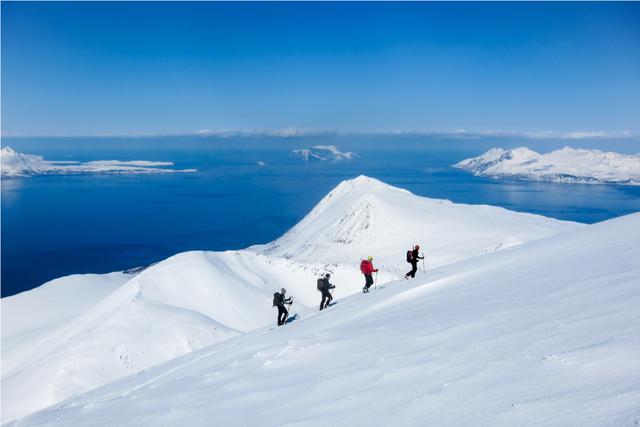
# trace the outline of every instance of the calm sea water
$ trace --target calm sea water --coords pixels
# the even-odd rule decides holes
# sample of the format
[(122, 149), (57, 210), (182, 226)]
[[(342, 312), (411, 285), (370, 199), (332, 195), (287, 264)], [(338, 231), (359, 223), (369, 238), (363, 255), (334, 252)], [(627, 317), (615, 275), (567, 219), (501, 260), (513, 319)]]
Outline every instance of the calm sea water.
[[(192, 137), (111, 139), (107, 138), (72, 139), (58, 138), (3, 138), (2, 143), (22, 152), (41, 154), (52, 160), (173, 160), (178, 168), (197, 168), (200, 172), (192, 174), (48, 176), (2, 180), (1, 268), (2, 296), (8, 296), (37, 286), (53, 278), (75, 273), (105, 273), (150, 264), (181, 251), (237, 249), (275, 239), (296, 223), (328, 192), (342, 180), (362, 174), (372, 176), (424, 196), (449, 199), (455, 202), (498, 205), (512, 210), (536, 213), (556, 218), (592, 223), (640, 210), (640, 187), (576, 185), (485, 179), (448, 167), (463, 158), (480, 154), (492, 146), (512, 147), (523, 145), (544, 151), (563, 146), (563, 141), (529, 141), (482, 139), (462, 140), (419, 136), (326, 136), (299, 138), (214, 138)], [(359, 157), (354, 161), (306, 162), (289, 156), (290, 149), (310, 147), (317, 144), (334, 144), (344, 151), (356, 151)], [(640, 141), (622, 141), (581, 143), (586, 148), (599, 148), (630, 152), (640, 152)]]

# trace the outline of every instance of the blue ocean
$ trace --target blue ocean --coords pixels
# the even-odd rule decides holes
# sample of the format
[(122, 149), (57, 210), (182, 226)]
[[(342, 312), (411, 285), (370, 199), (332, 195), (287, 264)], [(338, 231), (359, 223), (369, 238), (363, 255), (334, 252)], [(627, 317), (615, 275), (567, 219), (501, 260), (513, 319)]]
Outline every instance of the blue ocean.
[[(480, 178), (450, 167), (460, 160), (480, 154), (490, 148), (526, 146), (537, 151), (548, 151), (567, 145), (566, 141), (495, 138), (459, 138), (407, 134), (403, 135), (324, 135), (292, 137), (214, 137), (190, 136), (119, 138), (3, 138), (2, 144), (21, 152), (43, 155), (47, 160), (136, 160), (173, 161), (178, 169), (195, 168), (198, 173), (122, 175), (65, 175), (2, 179), (2, 272), (2, 297), (31, 289), (53, 278), (76, 273), (102, 273), (149, 265), (181, 251), (238, 249), (275, 239), (296, 223), (324, 196), (342, 180), (364, 174), (428, 197), (448, 199), (460, 203), (487, 204), (568, 220), (592, 223), (640, 211), (640, 187), (601, 185), (561, 184)], [(336, 145), (341, 151), (356, 151), (357, 157), (352, 160), (306, 162), (291, 155), (291, 150), (310, 147), (315, 145)], [(638, 141), (585, 141), (570, 146), (628, 152), (640, 152)]]

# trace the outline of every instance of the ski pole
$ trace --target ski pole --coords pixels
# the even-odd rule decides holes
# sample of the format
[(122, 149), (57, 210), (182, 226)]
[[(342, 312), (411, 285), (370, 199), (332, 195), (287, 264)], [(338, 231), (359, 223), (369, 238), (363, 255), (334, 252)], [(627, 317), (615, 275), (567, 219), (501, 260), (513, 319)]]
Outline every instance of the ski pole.
[(423, 273), (426, 273), (425, 261), (424, 254), (422, 254), (423, 268)]
[(377, 288), (377, 279), (378, 273), (376, 270), (376, 274), (374, 282), (374, 288)]

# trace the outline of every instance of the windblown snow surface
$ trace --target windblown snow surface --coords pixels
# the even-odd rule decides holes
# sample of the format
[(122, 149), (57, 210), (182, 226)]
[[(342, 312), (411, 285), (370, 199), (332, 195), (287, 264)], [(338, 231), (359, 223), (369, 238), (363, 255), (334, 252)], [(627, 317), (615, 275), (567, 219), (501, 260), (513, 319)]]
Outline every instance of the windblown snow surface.
[(461, 161), (453, 166), (471, 172), (475, 175), (496, 178), (504, 178), (549, 181), (563, 183), (614, 184), (640, 185), (640, 155), (631, 155), (595, 150), (575, 149), (567, 147), (545, 154), (540, 154), (525, 147), (509, 150), (494, 148), (479, 156)]
[(9, 147), (3, 147), (0, 151), (0, 171), (2, 176), (9, 177), (23, 177), (35, 175), (54, 174), (108, 173), (129, 173), (133, 174), (150, 173), (195, 172), (194, 169), (175, 170), (166, 168), (175, 164), (171, 162), (157, 162), (141, 160), (130, 161), (108, 160), (91, 161), (82, 163), (73, 161), (49, 161), (38, 155), (19, 153)]
[[(468, 206), (424, 199), (369, 178), (361, 177), (341, 183), (304, 220), (276, 242), (242, 251), (182, 253), (134, 275), (76, 276), (59, 279), (35, 290), (2, 300), (2, 417), (4, 423), (48, 406), (54, 406), (16, 421), (15, 425), (325, 425), (405, 424), (599, 425), (639, 420), (638, 311), (640, 214), (589, 227), (485, 206)], [(379, 199), (376, 209), (384, 210), (402, 197), (405, 213), (394, 220), (408, 221), (428, 254), (441, 250), (447, 254), (411, 281), (397, 280), (408, 266), (403, 260), (406, 242), (378, 240), (376, 234), (393, 216), (372, 213), (367, 227), (356, 227), (352, 235), (353, 253), (349, 254), (337, 238), (334, 254), (326, 247), (336, 235), (315, 233), (317, 224), (344, 224), (350, 210), (372, 193)], [(388, 268), (377, 280), (387, 286), (362, 295), (358, 242), (369, 242), (369, 251)], [(273, 328), (275, 309), (270, 308), (272, 293), (284, 285), (296, 301), (291, 310), (302, 318), (282, 328)], [(317, 313), (316, 276), (330, 270), (339, 304)], [(97, 296), (79, 298), (65, 317), (64, 304), (83, 292)], [(425, 212), (431, 211), (434, 228), (421, 232)], [(510, 226), (525, 231), (511, 242), (504, 242)], [(465, 249), (440, 242), (454, 237)], [(36, 320), (27, 314), (34, 309), (42, 311)], [(60, 306), (48, 308), (46, 300), (59, 301)], [(47, 310), (56, 309), (48, 322)]]

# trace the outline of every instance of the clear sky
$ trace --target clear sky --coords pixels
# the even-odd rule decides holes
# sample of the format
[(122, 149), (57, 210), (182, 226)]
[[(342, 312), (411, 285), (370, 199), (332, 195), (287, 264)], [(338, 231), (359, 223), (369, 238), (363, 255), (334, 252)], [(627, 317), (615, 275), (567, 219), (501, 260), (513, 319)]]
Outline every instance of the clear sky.
[(2, 1), (2, 134), (53, 135), (162, 133), (189, 133), (204, 129), (273, 129), (286, 128), (373, 131), (445, 131), (449, 130), (572, 131), (595, 130), (640, 133), (640, 3), (121, 3), (19, 3)]

